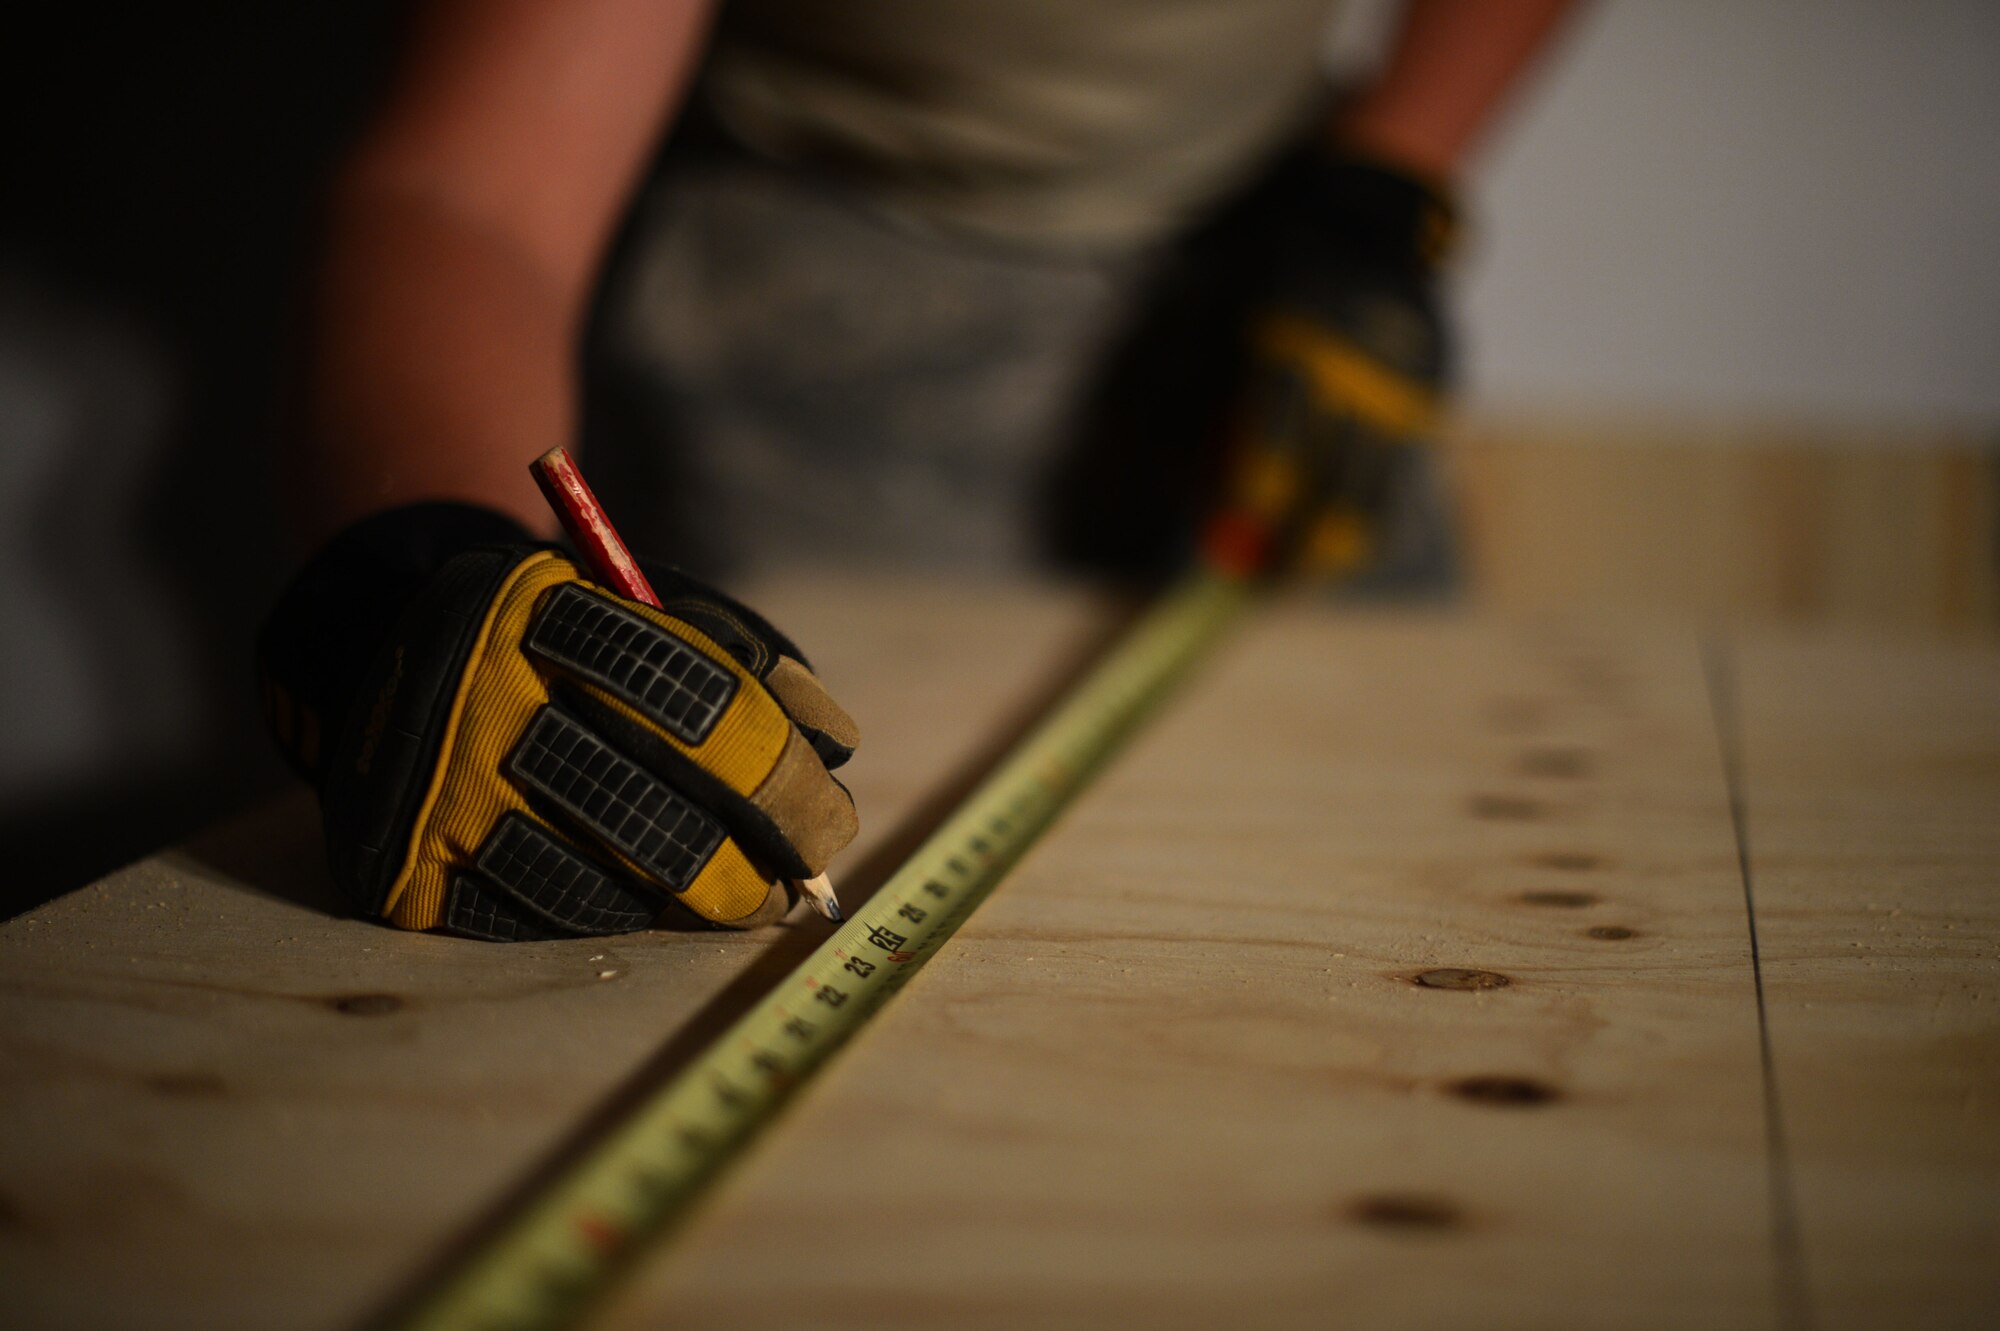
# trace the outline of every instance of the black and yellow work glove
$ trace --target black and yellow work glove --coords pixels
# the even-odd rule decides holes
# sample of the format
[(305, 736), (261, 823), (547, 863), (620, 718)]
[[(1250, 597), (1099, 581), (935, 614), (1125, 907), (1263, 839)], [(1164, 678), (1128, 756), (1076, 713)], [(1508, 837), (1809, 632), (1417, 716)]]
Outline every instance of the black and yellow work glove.
[(1441, 191), (1375, 162), (1313, 158), (1294, 163), (1260, 192), (1262, 252), (1243, 327), (1243, 383), (1228, 435), (1222, 502), (1205, 536), (1210, 561), (1240, 571), (1342, 578), (1379, 562), (1392, 506), (1413, 475), (1430, 464), (1416, 453), (1431, 440), (1451, 364), (1435, 278), (1453, 234), (1453, 209)]
[(850, 795), (828, 772), (851, 756), (858, 734), (790, 641), (738, 602), (669, 569), (647, 568), (663, 610), (619, 597), (592, 583), (567, 556), (486, 509), (432, 503), (389, 511), (347, 529), (307, 565), (280, 600), (259, 641), (265, 713), (279, 745), (318, 789), (334, 879), (363, 911), (404, 927), (503, 941), (627, 932), (663, 920), (746, 928), (778, 919), (794, 902), (791, 881), (817, 876), (858, 829)]

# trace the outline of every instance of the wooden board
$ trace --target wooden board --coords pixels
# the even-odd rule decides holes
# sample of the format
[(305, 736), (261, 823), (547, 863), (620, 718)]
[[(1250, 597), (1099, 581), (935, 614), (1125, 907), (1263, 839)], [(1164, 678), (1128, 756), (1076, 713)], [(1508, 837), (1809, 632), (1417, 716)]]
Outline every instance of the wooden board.
[(1759, 634), (1744, 644), (1735, 672), (1747, 829), (1781, 1126), (1782, 1203), (1796, 1209), (1794, 1301), (1801, 1324), (1823, 1327), (1990, 1327), (2000, 1322), (2000, 661), (1992, 649)]
[(1992, 631), (2000, 625), (2000, 457), (1991, 438), (1966, 430), (1829, 429), (1769, 422), (1485, 417), (1459, 422), (1449, 452), (1458, 478), (1473, 591), (1485, 605), (1510, 612), (1638, 607), (1755, 622), (1776, 619), (1910, 630)]
[[(1736, 664), (1736, 723), (1718, 730), (1698, 641), (1673, 625), (1516, 623), (1291, 607), (1269, 611), (1054, 834), (607, 1312), (606, 1326), (761, 1325), (1749, 1326), (1880, 1324), (1921, 1291), (1932, 1325), (1975, 1325), (1992, 1304), (1993, 1129), (1992, 835), (1976, 817), (2000, 767), (1991, 726), (1995, 654), (1758, 639)], [(610, 1102), (667, 1070), (811, 942), (817, 928), (493, 948), (398, 934), (341, 918), (326, 897), (308, 810), (297, 801), (193, 848), (160, 856), (0, 928), (0, 1325), (345, 1328), (409, 1284)], [(850, 891), (880, 879), (935, 796), (1092, 634), (1087, 603), (1023, 590), (794, 582), (763, 595), (854, 709), (868, 738), (852, 772), (870, 838), (842, 867)], [(1761, 1027), (1723, 741), (1741, 760), (1760, 904), (1767, 1020)], [(1875, 728), (1856, 704), (1888, 659), (1903, 682), (1896, 724)], [(1817, 907), (1830, 818), (1840, 831), (1838, 901)], [(1764, 1068), (1767, 1035), (1783, 1104), (1774, 1156)], [(1858, 755), (1882, 775), (1848, 782)]]

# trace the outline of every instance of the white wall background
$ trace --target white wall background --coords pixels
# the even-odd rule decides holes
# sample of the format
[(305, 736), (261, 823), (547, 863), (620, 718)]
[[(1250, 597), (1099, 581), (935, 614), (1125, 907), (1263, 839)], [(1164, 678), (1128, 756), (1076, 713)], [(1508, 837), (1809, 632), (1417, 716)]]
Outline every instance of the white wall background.
[[(1477, 233), (1462, 288), (1475, 404), (1856, 418), (2000, 426), (2000, 1), (1978, 0), (1604, 0), (1576, 25), (1568, 45), (1501, 132), (1471, 194)], [(1377, 24), (1372, 4), (1351, 17), (1342, 50)]]

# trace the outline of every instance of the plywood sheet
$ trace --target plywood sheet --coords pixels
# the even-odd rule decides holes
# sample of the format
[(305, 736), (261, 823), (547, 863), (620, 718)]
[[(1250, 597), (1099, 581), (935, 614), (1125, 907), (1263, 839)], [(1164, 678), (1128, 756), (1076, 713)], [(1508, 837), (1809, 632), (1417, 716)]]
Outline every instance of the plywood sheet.
[(1798, 1324), (1834, 1329), (1890, 1326), (1989, 1327), (2000, 1321), (2000, 653), (1989, 647), (1849, 641), (1763, 633), (1745, 642), (1734, 669), (1747, 836), (1780, 1121), (1781, 1203), (1794, 1211), (1789, 1258), (1799, 1272), (1790, 1295)]
[[(1685, 627), (1338, 611), (1296, 603), (1264, 612), (738, 1169), (670, 1248), (608, 1308), (605, 1325), (1775, 1327), (1990, 1323), (2000, 1097), (1995, 1094), (1996, 669), (1990, 650), (1762, 636), (1704, 644)], [(324, 887), (309, 807), (298, 799), (0, 926), (0, 1322), (10, 1327), (348, 1327), (408, 1285), (604, 1110), (673, 1066), (814, 942), (819, 928), (494, 948), (398, 934), (344, 918)], [(760, 596), (808, 646), (867, 734), (851, 774), (869, 839), (840, 865), (850, 892), (880, 878), (979, 751), (1004, 734), (1103, 621), (1087, 600), (1026, 589), (798, 580)]]
[(1771, 1326), (1773, 1317), (1755, 1004), (1724, 782), (1692, 638), (1618, 629), (1586, 634), (1407, 618), (1331, 618), (1299, 608), (1264, 620), (1052, 837), (755, 1157), (612, 1319), (611, 1325), (964, 1326)]

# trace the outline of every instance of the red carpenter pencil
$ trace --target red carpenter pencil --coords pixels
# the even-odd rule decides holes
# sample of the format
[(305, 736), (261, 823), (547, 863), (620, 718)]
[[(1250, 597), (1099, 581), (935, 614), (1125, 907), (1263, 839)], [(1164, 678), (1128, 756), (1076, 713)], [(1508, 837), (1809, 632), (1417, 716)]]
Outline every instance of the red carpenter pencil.
[(658, 608), (660, 600), (564, 447), (556, 446), (531, 463), (531, 471), (544, 496), (584, 560), (593, 578), (623, 596)]

